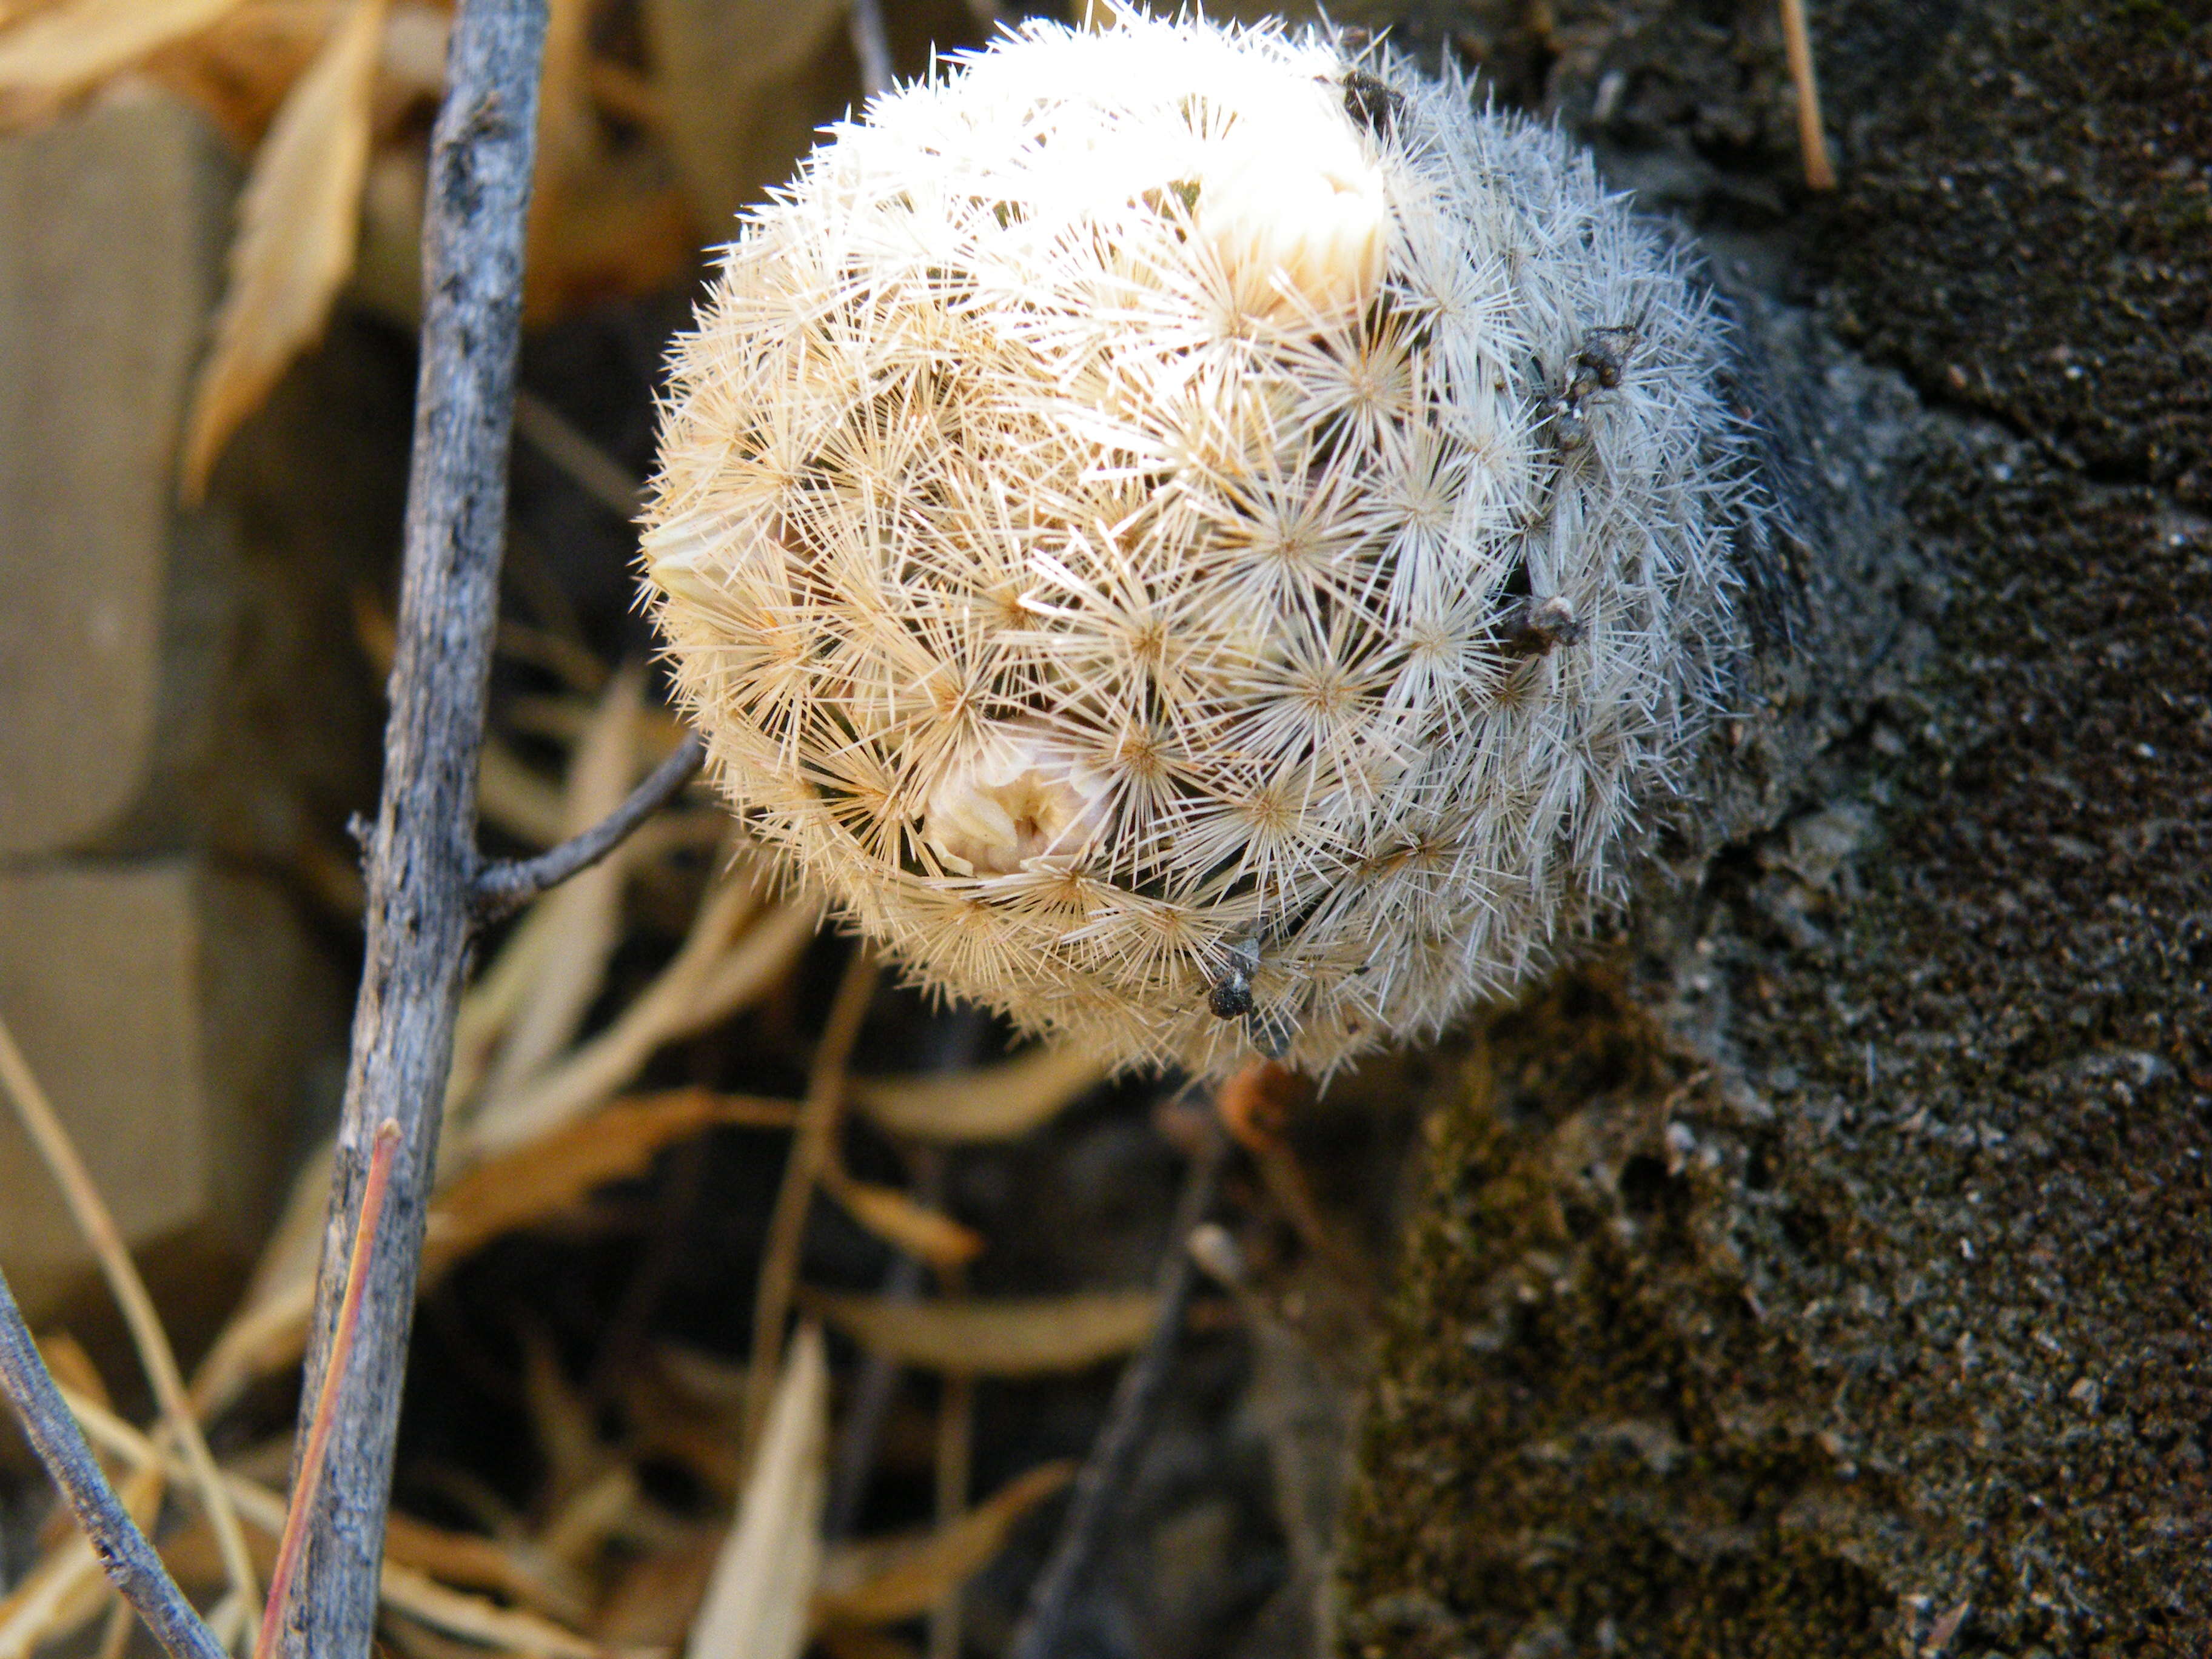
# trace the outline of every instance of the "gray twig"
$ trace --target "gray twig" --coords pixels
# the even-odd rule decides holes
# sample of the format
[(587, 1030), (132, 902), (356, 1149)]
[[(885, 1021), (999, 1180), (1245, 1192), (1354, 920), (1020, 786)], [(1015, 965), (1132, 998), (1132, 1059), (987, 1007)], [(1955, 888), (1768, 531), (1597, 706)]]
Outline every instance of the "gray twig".
[(1200, 1145), (1195, 1151), (1179, 1199), (1158, 1283), (1158, 1316), (1146, 1346), (1124, 1368), (1109, 1403), (1107, 1419), (1079, 1475), (1054, 1551), (1032, 1588), (1025, 1614), (1008, 1650), (1008, 1659), (1048, 1659), (1058, 1650), (1066, 1618), (1107, 1527), (1113, 1518), (1162, 1395), (1198, 1274), (1187, 1243), (1212, 1207), (1228, 1142), (1217, 1113), (1207, 1111)]
[(703, 763), (706, 748), (696, 732), (690, 732), (674, 751), (610, 814), (591, 828), (532, 859), (500, 860), (483, 866), (473, 886), (475, 912), (478, 921), (495, 920), (604, 858), (682, 790)]
[(3, 1276), (0, 1273), (0, 1384), (42, 1463), (67, 1500), (109, 1577), (173, 1659), (228, 1659), (222, 1647), (190, 1604), (115, 1493), (88, 1446), (77, 1423), (62, 1399)]
[(540, 63), (547, 21), (547, 0), (462, 0), (452, 31), (445, 94), (433, 132), (424, 227), (424, 312), (398, 623), (380, 811), (368, 853), (365, 956), (302, 1398), (321, 1395), (375, 1133), (388, 1116), (402, 1133), (368, 1272), (358, 1331), (336, 1395), (325, 1475), (309, 1523), (302, 1577), (283, 1632), (286, 1659), (368, 1659), (402, 1382), (455, 1013), (477, 915), (476, 783), (495, 620)]

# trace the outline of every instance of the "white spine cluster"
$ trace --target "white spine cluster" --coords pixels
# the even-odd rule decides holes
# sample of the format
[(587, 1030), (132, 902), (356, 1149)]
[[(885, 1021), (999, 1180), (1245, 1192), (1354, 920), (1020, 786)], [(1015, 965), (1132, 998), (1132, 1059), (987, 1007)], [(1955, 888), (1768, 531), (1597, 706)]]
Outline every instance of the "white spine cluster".
[(1615, 891), (1642, 805), (1670, 790), (1737, 647), (1728, 544), (1759, 513), (1718, 381), (1723, 330), (1669, 251), (1552, 131), (1472, 109), (1467, 88), (1316, 35), (1133, 19), (1101, 35), (1036, 23), (838, 128), (785, 193), (746, 216), (675, 367), (644, 558), (683, 697), (710, 740), (712, 769), (752, 830), (929, 983), (1136, 1057), (1218, 1066), (1255, 1045), (1322, 1070), (1384, 1038), (1425, 1030), (1526, 975)]

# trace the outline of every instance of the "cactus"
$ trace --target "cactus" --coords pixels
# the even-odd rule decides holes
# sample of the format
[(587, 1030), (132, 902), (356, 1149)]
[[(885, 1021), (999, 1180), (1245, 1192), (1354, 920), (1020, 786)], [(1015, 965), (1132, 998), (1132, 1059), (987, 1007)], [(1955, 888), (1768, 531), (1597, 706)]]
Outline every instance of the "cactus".
[(1553, 131), (1473, 107), (1467, 88), (1331, 35), (1129, 18), (1096, 35), (1036, 21), (836, 128), (787, 190), (746, 214), (673, 368), (642, 556), (680, 697), (710, 741), (710, 767), (753, 836), (928, 984), (1112, 1053), (1218, 1070), (1256, 1048), (1322, 1072), (1377, 1041), (1432, 1030), (1476, 998), (1510, 988), (1611, 902), (1653, 811), (1680, 788), (1686, 749), (1716, 711), (1741, 646), (1730, 544), (1763, 520), (1743, 426), (1719, 395), (1726, 329), (1669, 238), (1635, 217)]

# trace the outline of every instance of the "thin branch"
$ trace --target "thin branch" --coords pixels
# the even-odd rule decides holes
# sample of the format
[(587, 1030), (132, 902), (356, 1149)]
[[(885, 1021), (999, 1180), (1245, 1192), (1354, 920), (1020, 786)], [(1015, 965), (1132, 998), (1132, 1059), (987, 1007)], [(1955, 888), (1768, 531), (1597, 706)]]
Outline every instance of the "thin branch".
[(67, 1500), (108, 1576), (143, 1619), (171, 1659), (228, 1659), (222, 1645), (194, 1611), (110, 1486), (48, 1371), (3, 1274), (0, 1273), (0, 1383), (41, 1462)]
[(1834, 188), (1837, 180), (1826, 143), (1804, 0), (1781, 0), (1781, 18), (1789, 65), (1796, 91), (1798, 125), (1807, 183), (1810, 189), (1825, 191)]
[(206, 1510), (230, 1587), (250, 1608), (258, 1595), (253, 1568), (240, 1526), (205, 1440), (167, 1336), (122, 1236), (67, 1132), (3, 1018), (0, 1018), (0, 1080), (13, 1100), (21, 1121), (64, 1195), (77, 1226), (88, 1241), (125, 1319), (168, 1432), (179, 1446)]
[(1109, 1403), (1107, 1420), (1079, 1476), (1055, 1547), (1032, 1589), (1026, 1613), (1008, 1650), (1008, 1659), (1051, 1659), (1061, 1650), (1064, 1626), (1100, 1541), (1118, 1507), (1164, 1387), (1199, 1273), (1187, 1243), (1212, 1206), (1229, 1141), (1217, 1114), (1206, 1113), (1201, 1142), (1194, 1154), (1171, 1225), (1166, 1255), (1158, 1278), (1158, 1316), (1146, 1346), (1125, 1365)]
[(780, 1370), (783, 1326), (794, 1297), (805, 1224), (816, 1188), (830, 1160), (844, 1100), (850, 1054), (875, 988), (878, 970), (872, 951), (862, 944), (848, 961), (820, 1038), (797, 1132), (793, 1139), (769, 1224), (757, 1291), (740, 1445), (750, 1462)]
[(384, 1201), (401, 1134), (397, 1122), (388, 1118), (378, 1129), (367, 1179), (331, 1358), (314, 1409), (271, 1577), (270, 1589), (254, 1650), (255, 1659), (270, 1659), (289, 1599), (311, 1512), (322, 1480), (331, 1428), (337, 1418), (340, 1389), (356, 1332), (369, 1260), (384, 1212)]
[(703, 741), (695, 731), (609, 815), (595, 825), (534, 858), (496, 861), (484, 866), (474, 884), (474, 902), (478, 921), (495, 920), (603, 859), (682, 791), (702, 765), (706, 755)]
[(547, 0), (460, 0), (451, 30), (445, 94), (434, 127), (426, 183), (422, 326), (397, 637), (378, 818), (368, 844), (363, 965), (301, 1398), (320, 1398), (330, 1370), (374, 1139), (387, 1117), (400, 1127), (384, 1218), (369, 1252), (358, 1330), (330, 1424), (325, 1472), (311, 1510), (298, 1587), (282, 1630), (289, 1659), (368, 1659), (415, 1290), (463, 975), (476, 929), (477, 790), (496, 615), (539, 76), (547, 26)]

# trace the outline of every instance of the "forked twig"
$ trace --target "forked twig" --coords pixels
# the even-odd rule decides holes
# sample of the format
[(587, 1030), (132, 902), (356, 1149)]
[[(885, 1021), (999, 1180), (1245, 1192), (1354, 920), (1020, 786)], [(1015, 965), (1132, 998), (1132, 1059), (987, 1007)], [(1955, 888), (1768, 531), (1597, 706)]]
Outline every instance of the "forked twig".
[(703, 764), (706, 748), (695, 731), (609, 815), (587, 830), (532, 859), (494, 861), (484, 866), (473, 884), (473, 903), (478, 921), (495, 920), (603, 859), (678, 794)]
[(1186, 1243), (1212, 1206), (1229, 1141), (1217, 1114), (1209, 1111), (1178, 1201), (1158, 1285), (1158, 1314), (1146, 1345), (1123, 1369), (1110, 1401), (1106, 1421), (1080, 1474), (1056, 1545), (1032, 1589), (1026, 1612), (1008, 1650), (1008, 1659), (1050, 1659), (1060, 1650), (1063, 1626), (1107, 1526), (1112, 1520), (1162, 1395), (1199, 1273)]
[(222, 1645), (190, 1604), (108, 1482), (52, 1379), (4, 1277), (0, 1273), (0, 1382), (41, 1463), (63, 1493), (112, 1582), (138, 1613), (171, 1659), (229, 1659)]
[(271, 1577), (270, 1588), (254, 1650), (255, 1659), (270, 1659), (288, 1605), (308, 1522), (322, 1480), (331, 1428), (334, 1422), (358, 1325), (368, 1269), (384, 1212), (386, 1194), (401, 1136), (397, 1121), (387, 1118), (376, 1132), (335, 1334), (308, 1431)]

